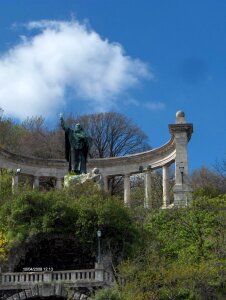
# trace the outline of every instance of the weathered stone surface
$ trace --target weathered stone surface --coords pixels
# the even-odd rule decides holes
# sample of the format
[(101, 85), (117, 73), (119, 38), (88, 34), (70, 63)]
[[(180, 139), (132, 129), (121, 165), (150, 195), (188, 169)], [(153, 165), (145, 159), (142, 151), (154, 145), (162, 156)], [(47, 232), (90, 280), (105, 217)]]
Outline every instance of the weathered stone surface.
[(31, 298), (32, 297), (32, 293), (31, 289), (27, 289), (29, 290), (25, 290), (25, 291), (27, 298)]
[(68, 292), (67, 297), (67, 299), (72, 300), (70, 299), (74, 299), (74, 290), (70, 289)]
[(37, 285), (35, 285), (32, 289), (31, 291), (33, 296), (36, 297), (39, 295), (39, 289)]
[(52, 292), (51, 294), (51, 286), (48, 284), (44, 284), (39, 287), (39, 292), (40, 296), (46, 297), (51, 296)]
[(26, 295), (24, 291), (23, 291), (19, 293), (19, 296), (21, 300), (27, 299)]
[(63, 287), (61, 291), (61, 295), (63, 298), (67, 298), (68, 294), (66, 290), (65, 290)]
[(78, 184), (83, 183), (87, 181), (92, 181), (96, 183), (101, 190), (103, 187), (103, 178), (99, 171), (99, 169), (95, 168), (90, 173), (77, 175), (73, 175), (67, 174), (69, 175), (64, 176), (64, 186), (67, 187), (72, 183), (74, 184)]
[(74, 300), (80, 300), (81, 293), (77, 292), (75, 292), (74, 295)]
[(61, 285), (57, 284), (56, 286), (55, 284), (55, 295), (61, 296), (61, 289), (62, 289)]
[(12, 296), (13, 298), (13, 300), (20, 300), (19, 294), (17, 293)]

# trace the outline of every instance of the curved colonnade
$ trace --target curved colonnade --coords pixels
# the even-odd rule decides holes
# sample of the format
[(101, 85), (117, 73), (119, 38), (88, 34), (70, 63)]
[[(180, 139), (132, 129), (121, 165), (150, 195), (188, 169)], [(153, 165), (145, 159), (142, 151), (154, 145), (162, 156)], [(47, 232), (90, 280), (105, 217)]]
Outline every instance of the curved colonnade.
[[(124, 201), (125, 205), (130, 206), (130, 176), (136, 174), (143, 172), (145, 173), (145, 193), (144, 206), (148, 208), (155, 207), (154, 199), (152, 199), (151, 184), (153, 174), (153, 170), (162, 168), (163, 198), (163, 208), (170, 207), (169, 182), (169, 166), (175, 162), (175, 183), (173, 191), (174, 193), (174, 206), (186, 206), (191, 196), (191, 189), (188, 180), (188, 161), (187, 144), (191, 137), (193, 130), (193, 125), (185, 122), (185, 114), (179, 111), (176, 115), (176, 124), (170, 124), (169, 129), (171, 136), (170, 141), (161, 147), (141, 153), (120, 157), (116, 157), (99, 159), (90, 159), (87, 164), (88, 173), (94, 168), (98, 168), (103, 177), (105, 190), (107, 191), (109, 178), (116, 176), (124, 176)], [(54, 177), (56, 180), (56, 188), (60, 189), (62, 186), (62, 180), (68, 171), (68, 163), (64, 160), (32, 158), (14, 154), (0, 148), (0, 168), (12, 169), (15, 173), (12, 182), (13, 188), (16, 188), (20, 174), (32, 176), (34, 188), (39, 186), (39, 177)]]

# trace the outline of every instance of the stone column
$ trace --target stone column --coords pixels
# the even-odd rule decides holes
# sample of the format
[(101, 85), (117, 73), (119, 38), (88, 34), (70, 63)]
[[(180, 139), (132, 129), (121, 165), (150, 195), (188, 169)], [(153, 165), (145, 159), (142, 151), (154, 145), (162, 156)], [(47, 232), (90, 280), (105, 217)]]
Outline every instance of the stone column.
[(174, 205), (177, 207), (183, 207), (187, 205), (191, 198), (192, 194), (192, 189), (188, 181), (188, 152), (187, 148), (188, 142), (192, 134), (193, 130), (193, 125), (185, 122), (185, 113), (180, 111), (176, 113), (176, 124), (169, 125), (170, 132), (174, 137), (176, 151), (175, 164), (175, 185), (173, 190), (174, 192)]
[(39, 186), (39, 177), (37, 176), (35, 176), (33, 182), (33, 189), (40, 187)]
[(145, 171), (145, 175), (144, 182), (145, 192), (144, 207), (147, 208), (151, 208), (153, 207), (152, 198), (152, 185), (151, 187), (152, 182), (152, 178), (151, 169), (149, 168)]
[(130, 197), (130, 174), (125, 174), (124, 177), (124, 202), (125, 206), (131, 207), (129, 206), (131, 206)]
[(166, 164), (164, 167), (163, 165), (162, 172), (162, 177), (163, 193), (163, 208), (165, 208), (169, 206), (170, 202), (170, 198), (169, 181), (169, 168)]
[(58, 177), (56, 179), (56, 189), (62, 189), (62, 179)]
[(12, 192), (15, 193), (18, 189), (18, 175), (14, 175), (12, 178)]
[(105, 176), (104, 174), (103, 178), (104, 186), (104, 191), (107, 192), (109, 191), (108, 177), (109, 176)]

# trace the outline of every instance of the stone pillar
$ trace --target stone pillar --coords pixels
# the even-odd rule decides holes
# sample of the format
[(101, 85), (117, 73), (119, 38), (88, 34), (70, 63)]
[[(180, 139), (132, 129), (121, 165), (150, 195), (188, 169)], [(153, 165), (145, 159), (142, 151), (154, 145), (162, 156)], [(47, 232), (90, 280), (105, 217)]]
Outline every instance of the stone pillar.
[(56, 189), (62, 189), (62, 179), (58, 177), (56, 179)]
[(192, 190), (188, 180), (188, 153), (187, 146), (192, 134), (193, 130), (193, 125), (185, 122), (185, 113), (180, 111), (176, 113), (176, 124), (169, 125), (169, 129), (171, 133), (174, 137), (176, 151), (175, 164), (175, 176), (174, 197), (174, 205), (177, 207), (182, 207), (186, 206), (191, 199), (192, 194)]
[(18, 189), (18, 175), (14, 175), (13, 177), (12, 175), (12, 192), (15, 193)]
[(104, 267), (102, 263), (95, 263), (95, 281), (102, 282), (104, 281)]
[(50, 283), (51, 281), (52, 275), (53, 274), (49, 272), (45, 272), (44, 275), (43, 281), (46, 283)]
[(145, 172), (144, 184), (145, 192), (144, 207), (147, 208), (151, 208), (153, 207), (152, 198), (152, 185), (151, 187), (152, 181), (152, 177), (151, 170), (149, 167)]
[(131, 207), (129, 206), (131, 206), (130, 197), (130, 174), (125, 174), (124, 177), (124, 202), (125, 206)]
[(162, 172), (162, 177), (163, 193), (163, 208), (165, 208), (169, 206), (170, 202), (170, 198), (169, 181), (169, 168), (166, 164), (164, 167), (163, 165)]
[(40, 187), (39, 186), (39, 177), (37, 176), (35, 176), (33, 182), (33, 189)]
[(109, 185), (108, 180), (108, 176), (103, 175), (105, 176), (103, 176), (104, 187), (104, 191), (107, 192), (109, 191)]

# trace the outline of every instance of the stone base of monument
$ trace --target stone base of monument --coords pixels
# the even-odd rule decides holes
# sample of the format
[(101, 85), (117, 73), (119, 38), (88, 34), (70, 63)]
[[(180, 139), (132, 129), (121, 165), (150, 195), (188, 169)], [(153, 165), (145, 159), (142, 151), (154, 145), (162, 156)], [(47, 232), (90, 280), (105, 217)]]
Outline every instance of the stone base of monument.
[(94, 168), (91, 173), (83, 174), (77, 174), (79, 175), (72, 174), (68, 174), (64, 176), (64, 187), (68, 187), (72, 184), (82, 184), (88, 181), (93, 181), (97, 186), (99, 190), (102, 190), (104, 185), (103, 178), (101, 174), (97, 168)]
[(174, 203), (172, 203), (170, 204), (166, 206), (167, 205), (163, 205), (162, 204), (161, 209), (171, 209), (175, 207)]

